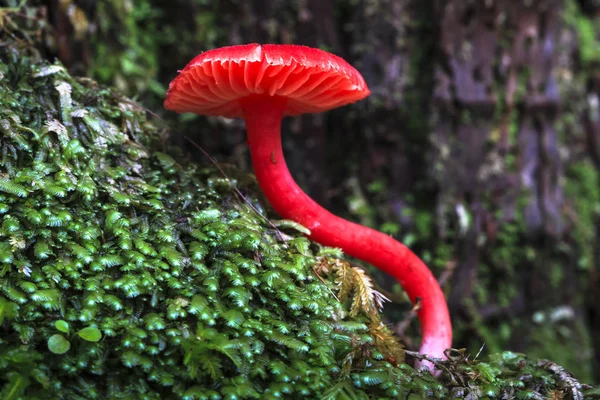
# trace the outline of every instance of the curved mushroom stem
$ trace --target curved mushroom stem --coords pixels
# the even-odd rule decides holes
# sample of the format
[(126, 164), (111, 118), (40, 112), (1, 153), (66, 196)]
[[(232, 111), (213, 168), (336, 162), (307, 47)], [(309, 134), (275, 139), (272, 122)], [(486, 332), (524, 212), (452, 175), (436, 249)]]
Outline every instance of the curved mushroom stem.
[(252, 96), (241, 100), (247, 131), (249, 147), (256, 177), (261, 188), (271, 205), (282, 217), (299, 223), (311, 231), (309, 238), (323, 245), (341, 248), (345, 253), (371, 264), (397, 279), (413, 303), (420, 301), (420, 309), (418, 313), (423, 337), (420, 352), (434, 357), (445, 358), (444, 351), (451, 346), (452, 332), (450, 317), (444, 295), (437, 281), (426, 265), (404, 245), (387, 235), (367, 227), (347, 221), (332, 214), (312, 200), (296, 183), (290, 174), (284, 158), (281, 141), (281, 122), (286, 104), (286, 98), (263, 96)]

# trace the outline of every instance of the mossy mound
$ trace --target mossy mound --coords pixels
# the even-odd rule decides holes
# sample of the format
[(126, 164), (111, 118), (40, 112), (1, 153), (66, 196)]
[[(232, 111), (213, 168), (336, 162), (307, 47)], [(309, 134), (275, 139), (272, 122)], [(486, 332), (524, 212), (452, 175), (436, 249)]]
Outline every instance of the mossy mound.
[[(0, 184), (1, 237), (0, 248), (1, 271), (0, 312), (2, 325), (0, 347), (1, 398), (112, 398), (277, 398), (291, 396), (316, 396), (333, 387), (339, 378), (341, 360), (358, 344), (371, 342), (366, 324), (357, 319), (333, 320), (344, 311), (327, 286), (320, 282), (311, 267), (316, 263), (308, 240), (297, 235), (284, 240), (249, 205), (235, 197), (230, 182), (214, 171), (193, 164), (183, 167), (164, 151), (158, 128), (147, 120), (142, 108), (86, 79), (72, 79), (61, 66), (38, 63), (11, 45), (2, 48), (0, 119), (2, 154)], [(358, 384), (369, 377), (353, 376)]]
[[(397, 398), (533, 398), (582, 398), (579, 383), (553, 363), (534, 363), (510, 352), (487, 363), (473, 363), (462, 357), (444, 363), (441, 381), (386, 358), (367, 316), (349, 317), (349, 308), (334, 297), (334, 276), (321, 283), (313, 270), (319, 250), (290, 228), (282, 236), (233, 191), (232, 183), (214, 169), (178, 163), (166, 145), (160, 129), (139, 106), (87, 79), (73, 79), (62, 66), (43, 63), (13, 35), (3, 35), (0, 50), (0, 300), (0, 399), (157, 399), (328, 398), (332, 399)], [(252, 185), (240, 185), (255, 208), (264, 209), (252, 195)]]

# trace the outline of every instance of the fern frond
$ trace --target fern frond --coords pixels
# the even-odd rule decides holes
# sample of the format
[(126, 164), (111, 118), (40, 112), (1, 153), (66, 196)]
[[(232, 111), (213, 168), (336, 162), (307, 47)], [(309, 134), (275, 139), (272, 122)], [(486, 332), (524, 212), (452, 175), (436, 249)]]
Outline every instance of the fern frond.
[(27, 139), (20, 134), (14, 131), (7, 120), (2, 120), (0, 123), (3, 129), (4, 134), (14, 142), (21, 149), (30, 152), (31, 148)]
[(383, 310), (383, 303), (386, 302), (390, 302), (391, 300), (382, 293), (374, 289), (373, 288), (372, 294), (372, 298), (373, 304), (374, 304), (377, 311), (380, 312)]
[(28, 193), (27, 188), (19, 184), (13, 182), (6, 177), (0, 175), (0, 190), (19, 197), (26, 197)]
[(400, 342), (399, 338), (394, 335), (392, 331), (381, 322), (377, 323), (374, 322), (369, 328), (369, 335), (373, 338), (375, 347), (380, 351), (387, 361), (395, 365), (404, 363), (405, 356), (404, 345)]
[(349, 378), (345, 378), (337, 383), (324, 393), (322, 399), (325, 400), (358, 400), (355, 394), (355, 390), (352, 382)]
[(375, 386), (380, 384), (389, 380), (391, 378), (387, 372), (373, 371), (368, 371), (360, 375), (360, 383), (361, 383), (367, 386)]
[(231, 310), (224, 311), (221, 316), (224, 320), (225, 318), (226, 324), (227, 326), (236, 328), (240, 327), (242, 323), (244, 320), (244, 316), (240, 311), (235, 309), (231, 309)]
[(332, 324), (334, 328), (335, 329), (344, 332), (352, 333), (364, 330), (367, 326), (362, 322), (358, 321), (346, 320), (348, 321), (343, 321), (333, 322)]
[(372, 314), (374, 308), (372, 300), (373, 296), (373, 285), (371, 279), (365, 274), (364, 270), (352, 266), (351, 270), (354, 274), (354, 294), (350, 314), (353, 316), (357, 315), (361, 310), (368, 314)]
[(38, 302), (56, 302), (59, 300), (60, 296), (60, 291), (59, 291), (55, 289), (48, 289), (44, 290), (39, 290), (30, 296), (32, 300)]
[(3, 285), (2, 290), (6, 296), (7, 297), (13, 302), (19, 304), (25, 304), (27, 301), (27, 296), (24, 294), (19, 290), (14, 287), (7, 284)]
[(381, 310), (385, 301), (390, 301), (386, 296), (374, 289), (372, 279), (367, 275), (363, 269), (356, 267), (352, 267), (349, 263), (338, 260), (333, 261), (333, 270), (337, 276), (335, 281), (339, 290), (338, 295), (341, 301), (344, 301), (352, 296), (350, 315), (355, 316), (361, 312), (363, 312), (371, 316), (376, 316)]
[(341, 301), (345, 301), (351, 294), (354, 290), (356, 285), (355, 274), (352, 268), (349, 263), (340, 261), (341, 260), (335, 260), (333, 267), (333, 271), (334, 271), (337, 277), (335, 281), (339, 290), (338, 295)]
[(67, 192), (61, 185), (55, 184), (48, 184), (44, 186), (44, 191), (50, 195), (53, 196), (57, 197), (62, 198), (66, 196)]
[[(216, 380), (221, 377), (221, 373), (222, 367), (221, 358), (214, 354), (206, 353), (196, 359), (198, 364), (195, 364), (195, 367), (199, 366), (205, 372), (214, 380)], [(190, 363), (187, 367), (191, 367), (190, 370), (191, 374), (194, 367), (194, 363)], [(198, 376), (197, 373), (194, 375)]]
[(305, 343), (301, 341), (289, 336), (276, 331), (275, 331), (267, 336), (268, 339), (274, 342), (287, 347), (295, 351), (300, 352), (306, 352), (309, 350), (309, 346)]

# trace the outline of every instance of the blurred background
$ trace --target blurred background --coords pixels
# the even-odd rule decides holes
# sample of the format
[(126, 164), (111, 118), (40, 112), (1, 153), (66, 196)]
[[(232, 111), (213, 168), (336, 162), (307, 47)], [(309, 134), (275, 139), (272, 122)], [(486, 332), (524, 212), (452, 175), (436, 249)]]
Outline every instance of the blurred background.
[[(455, 329), (455, 347), (468, 349), (472, 354), (513, 350), (560, 363), (584, 382), (600, 382), (600, 0), (111, 0), (0, 0), (1, 7), (26, 6), (19, 12), (44, 21), (43, 29), (27, 33), (44, 41), (48, 57), (59, 59), (73, 72), (119, 89), (165, 120), (165, 139), (188, 147), (181, 134), (192, 137), (217, 160), (251, 173), (243, 122), (164, 112), (162, 103), (169, 81), (198, 53), (219, 46), (244, 43), (293, 43), (319, 47), (344, 57), (362, 73), (373, 93), (367, 100), (328, 113), (285, 120), (284, 145), (291, 173), (311, 196), (334, 213), (388, 233), (411, 247), (433, 269), (447, 295)], [(418, 324), (410, 318), (410, 305), (400, 288), (376, 270), (370, 270), (394, 302), (385, 307), (386, 322), (404, 337), (409, 349), (418, 345)], [(209, 165), (210, 161), (200, 153), (189, 155), (189, 160)]]

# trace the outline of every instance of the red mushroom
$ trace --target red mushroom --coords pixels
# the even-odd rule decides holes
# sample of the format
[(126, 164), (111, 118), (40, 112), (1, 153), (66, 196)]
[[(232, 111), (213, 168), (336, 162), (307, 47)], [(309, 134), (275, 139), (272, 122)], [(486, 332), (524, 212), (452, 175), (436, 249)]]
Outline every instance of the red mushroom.
[(168, 110), (232, 118), (243, 118), (246, 124), (251, 157), (258, 182), (270, 204), (283, 217), (297, 222), (310, 230), (309, 238), (323, 245), (342, 248), (345, 253), (369, 263), (396, 278), (413, 303), (420, 301), (419, 315), (423, 337), (420, 352), (436, 357), (444, 357), (444, 349), (451, 347), (452, 329), (448, 310), (444, 296), (435, 278), (425, 264), (405, 246), (389, 236), (369, 228), (347, 221), (330, 213), (315, 202), (295, 183), (287, 168), (282, 149), (280, 130), (282, 117), (324, 111), (360, 100), (371, 94), (361, 74), (341, 58), (321, 50), (298, 45), (269, 45), (249, 44), (220, 48), (202, 53), (190, 62), (171, 83), (164, 104)]

